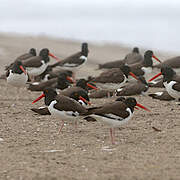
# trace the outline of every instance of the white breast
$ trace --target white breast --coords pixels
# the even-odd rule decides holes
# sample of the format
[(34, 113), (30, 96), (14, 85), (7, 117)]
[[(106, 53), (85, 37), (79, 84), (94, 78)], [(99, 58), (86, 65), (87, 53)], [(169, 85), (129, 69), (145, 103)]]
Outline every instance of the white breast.
[(163, 83), (169, 95), (176, 99), (179, 99), (180, 97), (180, 91), (175, 91), (177, 90), (172, 89), (172, 86), (178, 82), (175, 81), (170, 81), (169, 83), (165, 82)]
[(42, 62), (41, 60), (42, 64), (40, 67), (34, 68), (36, 67), (30, 68), (32, 67), (28, 68), (27, 66), (27, 71), (29, 75), (36, 76), (37, 76), (43, 73), (46, 69), (48, 65), (48, 63), (45, 63), (43, 59)]
[(75, 119), (79, 116), (79, 113), (78, 112), (68, 111), (63, 111), (55, 109), (54, 106), (57, 102), (55, 99), (54, 102), (53, 100), (49, 106), (48, 107), (49, 112), (50, 110), (51, 115), (52, 115), (56, 117), (61, 118), (59, 119), (66, 121), (64, 120)]
[[(119, 127), (123, 124), (126, 123), (132, 118), (133, 114), (134, 113), (132, 113), (130, 108), (128, 108), (125, 110), (129, 112), (129, 116), (128, 117), (124, 119), (118, 116), (111, 114), (105, 114), (110, 117), (111, 117), (111, 118), (104, 117), (96, 115), (91, 115), (98, 120), (102, 121), (103, 123), (108, 125), (112, 127)], [(113, 118), (114, 119), (110, 119), (112, 118)]]
[(148, 77), (148, 76), (151, 72), (152, 74), (152, 67), (143, 67), (140, 69), (144, 71), (144, 77), (147, 81)]
[(25, 75), (24, 73), (20, 74), (12, 73), (12, 70), (10, 70), (10, 73), (8, 77), (7, 78), (7, 83), (12, 85), (16, 87), (20, 87), (25, 86), (26, 83), (28, 79), (28, 75), (27, 74)]

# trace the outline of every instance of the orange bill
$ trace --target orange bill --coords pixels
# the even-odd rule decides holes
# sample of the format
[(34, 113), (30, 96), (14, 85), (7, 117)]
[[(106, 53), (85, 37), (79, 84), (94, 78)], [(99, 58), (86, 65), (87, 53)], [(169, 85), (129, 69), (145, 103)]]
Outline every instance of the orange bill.
[(161, 63), (161, 61), (154, 55), (151, 56), (156, 60)]
[(67, 76), (66, 79), (72, 83), (74, 83), (74, 80), (69, 76)]
[(98, 90), (98, 88), (88, 83), (87, 82), (87, 86), (93, 89)]
[(24, 69), (22, 65), (19, 66), (22, 71), (23, 71), (26, 76), (27, 73), (25, 69)]
[(50, 56), (58, 61), (60, 61), (60, 59), (51, 53), (49, 51), (49, 56)]
[(37, 98), (37, 99), (32, 102), (32, 104), (36, 103), (38, 101), (44, 97), (45, 97), (45, 94), (42, 94), (42, 95)]
[(134, 73), (130, 72), (129, 73), (130, 75), (137, 80), (138, 80), (138, 79)]
[(142, 105), (137, 103), (136, 106), (137, 106), (145, 110), (150, 112), (150, 110)]
[(91, 102), (87, 100), (81, 96), (80, 95), (79, 99), (88, 104), (91, 105)]
[(153, 77), (149, 80), (148, 79), (149, 82), (152, 81), (161, 75), (163, 74), (161, 72), (159, 73)]

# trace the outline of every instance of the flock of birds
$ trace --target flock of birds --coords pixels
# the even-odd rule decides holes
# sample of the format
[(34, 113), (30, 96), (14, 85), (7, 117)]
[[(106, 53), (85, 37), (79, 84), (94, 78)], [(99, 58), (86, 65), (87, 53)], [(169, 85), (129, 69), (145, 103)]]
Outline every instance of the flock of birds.
[[(74, 120), (76, 126), (78, 118), (83, 118), (89, 121), (94, 121), (99, 120), (110, 126), (110, 135), (112, 144), (115, 144), (115, 128), (120, 126), (132, 118), (135, 109), (141, 108), (149, 112), (150, 110), (137, 102), (133, 95), (137, 95), (140, 94), (145, 95), (150, 87), (165, 87), (164, 91), (148, 95), (154, 98), (162, 100), (172, 100), (174, 99), (179, 101), (180, 97), (180, 76), (177, 75), (175, 70), (180, 69), (180, 57), (176, 57), (163, 62), (158, 59), (151, 50), (146, 51), (143, 56), (139, 53), (139, 49), (135, 47), (132, 52), (125, 56), (123, 60), (112, 61), (104, 64), (99, 64), (99, 69), (104, 69), (106, 70), (96, 77), (88, 77), (88, 79), (76, 79), (75, 72), (77, 72), (79, 68), (87, 62), (89, 52), (87, 43), (82, 43), (81, 51), (61, 60), (54, 55), (46, 48), (42, 49), (38, 56), (35, 49), (31, 48), (29, 52), (18, 57), (9, 65), (5, 67), (6, 71), (6, 79), (8, 84), (9, 84), (18, 88), (26, 86), (29, 91), (41, 91), (44, 93), (32, 102), (35, 103), (44, 97), (45, 107), (36, 108), (32, 108), (33, 111), (41, 115), (54, 115), (62, 120), (62, 124), (59, 130), (59, 134), (64, 126), (64, 121)], [(90, 107), (86, 105), (91, 105), (90, 98), (100, 98), (109, 97), (111, 96), (118, 96), (115, 101), (97, 106)], [(160, 68), (160, 73), (152, 78), (147, 83), (147, 78), (154, 68)], [(49, 64), (50, 60), (50, 56), (58, 61), (53, 64)], [(156, 65), (153, 65), (153, 61), (152, 58), (160, 63)], [(161, 75), (164, 76), (158, 80), (154, 80)], [(129, 77), (131, 76), (135, 79), (134, 81)], [(113, 89), (108, 87), (115, 87), (119, 87)], [(98, 84), (102, 84), (101, 85), (99, 89)], [(123, 96), (131, 96), (126, 98)]]

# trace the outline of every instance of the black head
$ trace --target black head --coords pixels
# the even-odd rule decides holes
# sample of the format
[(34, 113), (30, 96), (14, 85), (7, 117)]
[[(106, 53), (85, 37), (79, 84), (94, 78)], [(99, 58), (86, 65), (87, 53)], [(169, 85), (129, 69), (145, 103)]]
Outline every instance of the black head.
[(128, 77), (129, 74), (131, 70), (129, 66), (125, 65), (124, 65), (120, 67), (121, 71), (123, 72), (126, 77)]
[(128, 98), (124, 101), (126, 105), (130, 108), (133, 108), (134, 110), (135, 105), (136, 107), (137, 102), (135, 98), (129, 97), (131, 98)]
[(60, 74), (59, 74), (56, 88), (57, 88), (62, 90), (67, 88), (71, 85), (70, 84), (67, 79), (67, 74), (66, 73), (62, 73)]
[(36, 49), (32, 48), (29, 50), (29, 54), (33, 54), (31, 55), (36, 56)]
[(124, 102), (125, 101), (125, 97), (121, 97), (123, 96), (119, 97), (114, 101), (120, 101)]
[(22, 64), (22, 62), (20, 61), (15, 61), (15, 62), (12, 67), (12, 72), (17, 74), (21, 74), (24, 73), (22, 69), (19, 67), (21, 66), (25, 69), (26, 69)]
[(87, 89), (87, 81), (84, 79), (79, 79), (76, 84), (77, 87), (80, 87), (84, 89)]
[(163, 79), (164, 83), (166, 81), (168, 81), (172, 79), (175, 74), (176, 76), (176, 72), (170, 67), (168, 66), (164, 66), (161, 68), (161, 72), (164, 77)]
[(139, 76), (138, 79), (141, 83), (148, 85), (148, 83), (147, 83), (145, 78), (143, 76)]
[(57, 95), (57, 94), (56, 90), (50, 87), (46, 88), (43, 90), (43, 92), (45, 95), (45, 103), (48, 107), (53, 100), (54, 100)]
[[(86, 100), (89, 101), (90, 101), (89, 98), (88, 94), (85, 92), (87, 91), (81, 90), (74, 92), (70, 95), (70, 98), (75, 99), (73, 100), (79, 101), (81, 96), (82, 97)], [(87, 105), (87, 104), (85, 101), (84, 103)]]
[(88, 49), (88, 43), (82, 43), (82, 47), (81, 52), (82, 55), (87, 57), (88, 55), (89, 50)]
[(49, 62), (49, 50), (46, 48), (45, 48), (41, 50), (39, 54), (39, 56), (41, 56), (44, 61), (45, 59), (45, 62)]
[(145, 52), (144, 55), (144, 62), (143, 62), (145, 67), (152, 67), (153, 65), (152, 57), (153, 55), (153, 51), (149, 50)]
[(132, 52), (135, 53), (139, 53), (139, 48), (138, 47), (134, 47)]

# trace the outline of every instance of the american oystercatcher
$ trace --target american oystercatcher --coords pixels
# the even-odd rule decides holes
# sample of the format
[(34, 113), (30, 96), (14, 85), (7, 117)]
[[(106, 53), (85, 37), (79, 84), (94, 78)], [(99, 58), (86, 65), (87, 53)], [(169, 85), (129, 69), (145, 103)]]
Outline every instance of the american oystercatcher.
[[(81, 104), (82, 106), (86, 106), (88, 104), (90, 105), (91, 104), (90, 101), (89, 97), (87, 93), (81, 90), (80, 90), (76, 92), (73, 92), (72, 95), (71, 93), (69, 97), (75, 100)], [(31, 110), (41, 115), (51, 115), (51, 114), (48, 109), (48, 107), (42, 107), (38, 108), (32, 108)]]
[(7, 83), (16, 87), (20, 87), (25, 86), (26, 83), (28, 79), (28, 76), (24, 66), (23, 66), (21, 61), (16, 61), (13, 65), (11, 69), (6, 72), (7, 82)]
[(175, 56), (177, 57), (170, 58), (166, 60), (160, 64), (155, 65), (152, 67), (156, 68), (160, 68), (159, 69), (164, 66), (165, 66), (165, 65), (170, 67), (174, 69), (175, 71), (179, 73), (180, 71), (180, 56)]
[(123, 60), (119, 60), (108, 62), (103, 64), (99, 64), (99, 69), (103, 69), (104, 67), (104, 69), (119, 68), (124, 65), (127, 64), (127, 65), (136, 63), (141, 62), (143, 61), (143, 57), (142, 56), (139, 52), (139, 48), (135, 47), (134, 47), (131, 53), (127, 54)]
[(30, 83), (28, 89), (28, 90), (33, 91), (43, 91), (45, 88), (50, 87), (51, 87), (62, 90), (67, 88), (71, 86), (70, 82), (72, 83), (73, 81), (71, 77), (67, 76), (67, 74), (66, 73), (62, 73), (56, 78), (54, 78), (44, 82), (38, 82)]
[(60, 93), (65, 96), (69, 96), (74, 92), (78, 92), (76, 91), (82, 90), (88, 93), (88, 87), (92, 88), (93, 89), (98, 90), (98, 88), (93, 86), (89, 83), (88, 82), (88, 81), (84, 79), (80, 79), (76, 82), (76, 86), (65, 89), (62, 91)]
[(6, 72), (7, 82), (9, 84), (17, 88), (17, 90), (16, 101), (19, 97), (19, 93), (20, 87), (24, 87), (26, 84), (28, 80), (28, 76), (24, 66), (23, 66), (21, 61), (15, 61), (12, 67)]
[(97, 77), (96, 77), (91, 81), (98, 83), (118, 83), (118, 86), (122, 86), (127, 80), (129, 75), (130, 75), (136, 79), (138, 78), (131, 72), (131, 71), (130, 67), (126, 65), (122, 65), (124, 66), (121, 66), (121, 68), (114, 68), (106, 71), (102, 73)]
[(116, 91), (115, 95), (118, 96), (125, 96), (140, 95), (138, 94), (142, 95), (146, 95), (144, 94), (148, 91), (149, 87), (144, 77), (143, 76), (139, 76), (138, 79), (139, 80), (135, 82), (131, 82), (116, 90)]
[(154, 99), (157, 99), (163, 101), (167, 101), (176, 100), (174, 98), (169, 95), (167, 91), (162, 91), (158, 92), (147, 94)]
[(143, 62), (134, 64), (132, 65), (130, 65), (131, 71), (137, 76), (144, 76), (147, 80), (147, 76), (152, 72), (153, 63), (152, 58), (153, 58), (157, 61), (161, 63), (161, 62), (153, 53), (153, 51), (149, 50), (144, 53), (144, 58)]
[(42, 98), (45, 97), (45, 105), (48, 106), (48, 111), (49, 109), (50, 114), (56, 117), (61, 118), (62, 122), (62, 124), (59, 130), (59, 134), (60, 133), (64, 125), (64, 121), (75, 120), (76, 123), (77, 119), (81, 117), (81, 115), (87, 112), (86, 108), (79, 103), (75, 100), (69, 97), (61, 95), (58, 95), (56, 91), (52, 88), (46, 88), (43, 92), (43, 94), (34, 101), (32, 102), (34, 103), (38, 101)]
[(130, 97), (130, 98), (125, 99), (119, 98), (115, 102), (103, 105), (104, 106), (97, 107), (93, 107), (88, 109), (88, 113), (86, 114), (90, 115), (96, 119), (101, 121), (106, 124), (110, 126), (110, 132), (111, 140), (112, 144), (115, 144), (115, 127), (119, 127), (123, 124), (127, 122), (132, 118), (135, 106), (137, 106), (146, 110), (149, 111), (149, 110), (140, 104), (137, 103), (135, 98)]
[(166, 89), (166, 90), (170, 96), (174, 98), (178, 101), (180, 100), (180, 75), (179, 77), (176, 73), (171, 67), (167, 66), (163, 66), (161, 69), (161, 72), (153, 77), (148, 81), (152, 81), (153, 80), (161, 75), (163, 75), (163, 83)]
[(51, 54), (47, 48), (45, 48), (40, 51), (39, 56), (35, 56), (27, 59), (26, 61), (23, 61), (23, 65), (26, 67), (27, 71), (30, 76), (36, 76), (42, 74), (46, 69), (48, 65), (49, 60), (50, 62), (49, 56), (50, 56), (56, 59), (57, 61), (58, 59), (58, 58), (52, 54)]
[(11, 69), (14, 63), (14, 62), (18, 61), (22, 61), (21, 62), (26, 60), (31, 57), (36, 56), (36, 50), (33, 48), (31, 48), (28, 53), (26, 53), (18, 57), (17, 57), (15, 61), (9, 65), (5, 67), (5, 70), (7, 70)]

